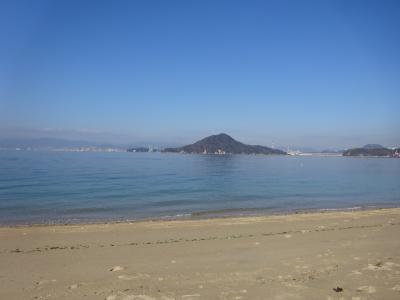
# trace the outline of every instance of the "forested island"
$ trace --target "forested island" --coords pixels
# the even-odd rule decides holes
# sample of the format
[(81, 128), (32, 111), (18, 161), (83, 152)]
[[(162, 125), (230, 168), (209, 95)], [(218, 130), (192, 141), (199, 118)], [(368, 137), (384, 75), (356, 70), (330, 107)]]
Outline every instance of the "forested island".
[(368, 156), (387, 157), (400, 157), (400, 148), (393, 149), (385, 148), (384, 146), (376, 144), (369, 144), (359, 148), (354, 148), (346, 150), (341, 154), (344, 156)]
[(216, 135), (212, 135), (196, 142), (192, 144), (181, 147), (171, 148), (165, 148), (162, 152), (185, 153), (208, 154), (260, 154), (271, 155), (269, 154), (288, 155), (284, 151), (267, 147), (258, 145), (248, 145), (240, 142), (234, 139), (230, 136), (224, 133)]

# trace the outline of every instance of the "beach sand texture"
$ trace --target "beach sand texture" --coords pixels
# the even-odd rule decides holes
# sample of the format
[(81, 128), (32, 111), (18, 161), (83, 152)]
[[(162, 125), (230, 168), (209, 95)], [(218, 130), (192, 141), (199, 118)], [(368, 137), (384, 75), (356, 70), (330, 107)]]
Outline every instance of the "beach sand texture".
[(295, 214), (276, 216), (246, 217), (175, 221), (152, 221), (125, 223), (53, 226), (0, 227), (0, 299), (105, 299), (110, 300), (197, 299), (400, 299), (400, 208), (375, 210)]

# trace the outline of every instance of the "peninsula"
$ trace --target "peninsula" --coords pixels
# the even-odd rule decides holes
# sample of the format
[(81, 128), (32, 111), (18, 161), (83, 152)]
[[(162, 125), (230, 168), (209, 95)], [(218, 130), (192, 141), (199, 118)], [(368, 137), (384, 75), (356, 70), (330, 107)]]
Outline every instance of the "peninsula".
[(163, 152), (185, 153), (206, 154), (263, 154), (268, 155), (273, 154), (286, 155), (287, 153), (280, 150), (258, 145), (248, 145), (240, 142), (234, 139), (230, 136), (224, 133), (216, 135), (212, 135), (196, 142), (192, 144), (181, 147), (173, 148), (165, 148)]

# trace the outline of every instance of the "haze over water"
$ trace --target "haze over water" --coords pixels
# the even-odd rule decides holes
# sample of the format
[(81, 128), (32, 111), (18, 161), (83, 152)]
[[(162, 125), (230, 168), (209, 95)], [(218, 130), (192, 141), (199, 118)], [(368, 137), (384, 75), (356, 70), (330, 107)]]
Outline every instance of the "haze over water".
[(63, 152), (0, 151), (0, 224), (10, 224), (76, 222), (89, 222), (151, 218), (199, 217), (282, 212), (297, 210), (326, 209), (339, 209), (376, 206), (398, 206), (400, 202), (400, 160), (379, 158), (323, 157), (228, 155), (223, 156), (207, 155), (192, 155), (149, 153), (87, 153)]

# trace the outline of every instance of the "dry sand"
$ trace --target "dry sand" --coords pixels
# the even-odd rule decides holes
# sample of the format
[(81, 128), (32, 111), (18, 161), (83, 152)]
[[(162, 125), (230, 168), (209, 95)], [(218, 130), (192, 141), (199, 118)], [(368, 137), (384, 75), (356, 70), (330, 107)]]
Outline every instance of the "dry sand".
[(275, 216), (178, 221), (161, 221), (132, 223), (0, 228), (0, 299), (105, 299), (109, 300), (194, 299), (400, 299), (400, 209), (382, 209), (380, 210), (298, 214)]

